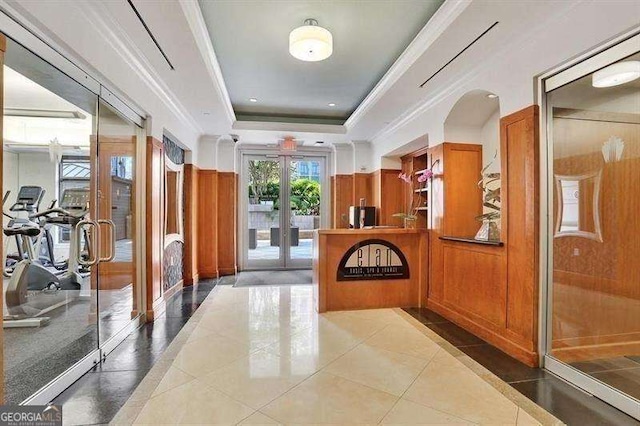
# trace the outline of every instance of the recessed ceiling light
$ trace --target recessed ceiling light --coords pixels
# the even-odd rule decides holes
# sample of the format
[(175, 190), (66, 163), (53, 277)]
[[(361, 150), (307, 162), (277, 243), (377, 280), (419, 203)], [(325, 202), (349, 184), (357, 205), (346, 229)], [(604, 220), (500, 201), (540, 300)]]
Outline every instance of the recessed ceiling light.
[(203, 115), (207, 116), (210, 115), (210, 112), (203, 112)]
[(490, 99), (494, 99), (499, 97), (498, 96), (494, 94), (490, 94), (492, 93), (486, 95), (486, 97)]
[(258, 102), (257, 98), (250, 98), (249, 101), (253, 103), (254, 103)]
[(334, 107), (337, 105), (334, 103), (329, 103), (328, 106), (330, 107)]
[(593, 73), (592, 82), (593, 87), (600, 88), (610, 87), (620, 85), (634, 80), (640, 78), (640, 61), (627, 61), (614, 64)]

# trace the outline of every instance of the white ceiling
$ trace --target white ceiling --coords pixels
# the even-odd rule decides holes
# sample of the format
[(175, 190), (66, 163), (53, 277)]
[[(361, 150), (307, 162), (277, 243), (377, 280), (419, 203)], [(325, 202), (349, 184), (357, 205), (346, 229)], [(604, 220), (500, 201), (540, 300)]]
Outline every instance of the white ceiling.
[[(406, 0), (384, 1), (376, 0), (306, 1), (222, 0), (199, 0), (200, 6), (236, 115), (252, 115), (253, 120), (262, 120), (254, 116), (290, 116), (335, 118), (340, 125), (352, 113), (441, 5), (444, 0)], [(291, 30), (301, 25), (306, 18), (314, 18), (324, 27), (332, 32), (334, 43), (333, 56), (321, 62), (306, 62), (295, 59), (288, 53), (288, 37)], [(249, 102), (250, 97), (258, 99), (257, 103)], [(328, 103), (335, 103), (336, 107), (330, 107)]]

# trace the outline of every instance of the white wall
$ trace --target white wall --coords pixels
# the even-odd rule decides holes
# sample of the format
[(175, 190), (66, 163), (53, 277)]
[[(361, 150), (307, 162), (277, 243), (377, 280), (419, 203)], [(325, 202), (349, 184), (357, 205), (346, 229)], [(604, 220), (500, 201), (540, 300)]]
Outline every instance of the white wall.
[[(491, 172), (500, 172), (501, 169), (500, 164), (500, 112), (498, 109), (487, 121), (482, 127), (480, 133), (480, 139), (479, 139), (483, 146), (483, 168), (492, 161), (491, 167), (486, 171)], [(497, 156), (494, 161), (493, 158), (497, 151)]]
[(430, 147), (444, 142), (444, 123), (449, 112), (461, 96), (472, 90), (485, 90), (499, 95), (501, 106), (501, 115), (505, 116), (536, 103), (535, 77), (585, 52), (638, 25), (639, 7), (636, 1), (611, 1), (560, 2), (548, 5), (548, 16), (543, 22), (532, 22), (531, 27), (523, 29), (519, 37), (513, 40), (505, 40), (499, 50), (483, 52), (485, 56), (483, 61), (466, 61), (462, 56), (457, 61), (465, 70), (461, 78), (453, 79), (439, 89), (437, 96), (431, 96), (402, 115), (407, 117), (406, 122), (400, 119), (385, 131), (380, 132), (373, 140), (374, 159), (379, 167), (383, 156), (421, 136), (428, 135)]
[(41, 208), (48, 206), (52, 200), (58, 199), (57, 176), (57, 164), (50, 161), (49, 154), (45, 152), (29, 153), (18, 153), (5, 150), (3, 154), (3, 193), (10, 189), (11, 194), (5, 207), (7, 208), (14, 203), (19, 190), (20, 186), (32, 185), (39, 186), (45, 189), (46, 193), (41, 204)]
[(334, 144), (333, 149), (334, 164), (333, 171), (333, 175), (345, 174), (346, 175), (354, 173), (354, 151), (353, 144), (349, 143), (342, 144)]
[(372, 146), (369, 141), (352, 141), (353, 149), (353, 169), (355, 173), (369, 173), (374, 171), (373, 166), (373, 155)]

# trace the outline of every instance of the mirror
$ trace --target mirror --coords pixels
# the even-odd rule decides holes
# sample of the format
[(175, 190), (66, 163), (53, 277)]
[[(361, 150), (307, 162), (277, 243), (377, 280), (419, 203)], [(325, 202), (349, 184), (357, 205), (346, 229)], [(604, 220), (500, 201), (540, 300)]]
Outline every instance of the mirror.
[(561, 175), (555, 175), (556, 195), (556, 203), (555, 238), (570, 236), (586, 238), (602, 242), (599, 207), (602, 170), (599, 171), (582, 175), (569, 176)]
[(183, 165), (179, 165), (172, 162), (169, 158), (165, 156), (165, 183), (164, 187), (165, 203), (165, 247), (175, 241), (184, 242), (183, 231)]

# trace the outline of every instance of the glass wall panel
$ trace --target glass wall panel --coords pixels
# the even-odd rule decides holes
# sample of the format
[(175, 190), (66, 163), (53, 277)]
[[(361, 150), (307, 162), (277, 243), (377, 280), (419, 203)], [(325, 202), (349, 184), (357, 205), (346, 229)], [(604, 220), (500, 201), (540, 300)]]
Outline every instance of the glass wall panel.
[(11, 39), (7, 39), (7, 47), (3, 69), (4, 101), (3, 130), (3, 192), (4, 196), (3, 241), (3, 303), (5, 403), (21, 403), (89, 354), (96, 353), (98, 346), (97, 293), (93, 284), (97, 279), (96, 268), (90, 265), (96, 260), (95, 227), (80, 224), (90, 218), (95, 208), (96, 191), (90, 180), (96, 170), (89, 158), (96, 148), (94, 135), (97, 131), (97, 96)]
[(640, 248), (640, 89), (640, 78), (624, 71), (628, 67), (640, 69), (640, 54), (636, 54), (552, 91), (547, 96), (547, 113), (552, 152), (552, 233), (549, 240), (552, 247), (552, 299), (550, 355), (599, 381), (640, 400), (640, 262), (637, 258)]
[(105, 342), (127, 327), (140, 313), (138, 292), (136, 252), (138, 243), (136, 236), (136, 187), (137, 183), (136, 150), (138, 140), (142, 135), (142, 129), (104, 102), (100, 100), (99, 113), (97, 174), (98, 198), (98, 219), (100, 223), (100, 256), (102, 260), (98, 265), (99, 277), (99, 295), (100, 341)]

